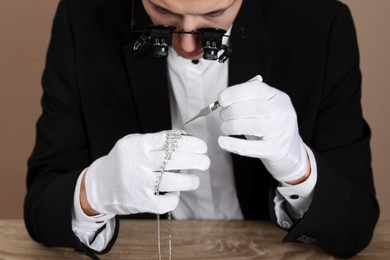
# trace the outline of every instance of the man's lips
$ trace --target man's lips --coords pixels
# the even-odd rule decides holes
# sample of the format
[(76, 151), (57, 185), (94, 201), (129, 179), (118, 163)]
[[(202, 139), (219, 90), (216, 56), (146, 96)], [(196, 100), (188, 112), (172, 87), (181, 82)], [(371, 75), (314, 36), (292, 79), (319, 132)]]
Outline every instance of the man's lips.
[(180, 50), (179, 49), (178, 54), (181, 56), (185, 58), (191, 59), (192, 58), (200, 58), (202, 55), (203, 51), (200, 49), (199, 49), (191, 52), (186, 52), (182, 50)]

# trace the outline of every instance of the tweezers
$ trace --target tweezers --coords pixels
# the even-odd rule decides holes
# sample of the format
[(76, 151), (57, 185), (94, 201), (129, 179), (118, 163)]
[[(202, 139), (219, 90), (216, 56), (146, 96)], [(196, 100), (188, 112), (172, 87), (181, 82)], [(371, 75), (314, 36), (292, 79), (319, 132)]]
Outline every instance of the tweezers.
[(220, 105), (218, 101), (216, 101), (211, 104), (200, 110), (200, 112), (184, 124), (183, 126), (193, 121), (198, 118), (206, 116), (220, 107)]

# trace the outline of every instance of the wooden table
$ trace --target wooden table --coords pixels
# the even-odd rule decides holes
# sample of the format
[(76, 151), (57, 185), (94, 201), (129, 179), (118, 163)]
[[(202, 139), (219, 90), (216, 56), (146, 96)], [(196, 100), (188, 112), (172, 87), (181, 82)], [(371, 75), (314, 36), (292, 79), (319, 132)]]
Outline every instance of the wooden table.
[[(280, 243), (286, 233), (269, 223), (258, 221), (173, 221), (173, 259), (194, 259), (198, 260), (213, 259), (316, 259), (335, 259), (318, 248), (310, 245), (291, 243)], [(35, 242), (28, 236), (22, 220), (0, 220), (0, 259), (90, 259), (85, 256), (75, 252), (71, 249), (59, 248), (46, 248)], [(122, 220), (118, 240), (110, 252), (105, 255), (101, 255), (101, 259), (113, 259), (117, 260), (126, 259), (156, 259), (156, 223), (151, 220)], [(390, 259), (390, 221), (380, 221), (376, 229), (374, 237), (370, 245), (354, 259)], [(162, 220), (163, 252), (166, 255), (166, 222)], [(164, 254), (163, 259), (168, 259)]]

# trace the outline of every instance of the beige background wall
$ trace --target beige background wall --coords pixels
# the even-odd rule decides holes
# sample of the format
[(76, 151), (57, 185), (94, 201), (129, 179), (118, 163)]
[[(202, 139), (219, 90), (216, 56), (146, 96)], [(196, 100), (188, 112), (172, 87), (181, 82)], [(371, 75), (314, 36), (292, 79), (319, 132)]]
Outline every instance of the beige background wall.
[[(35, 122), (40, 112), (39, 102), (41, 93), (40, 80), (53, 17), (58, 1), (54, 0), (0, 0), (0, 142), (0, 218), (22, 218), (22, 206), (25, 188), (26, 161), (33, 147), (35, 131)], [(390, 66), (390, 56), (389, 52), (390, 36), (389, 30), (390, 24), (390, 0), (344, 0), (350, 7), (354, 17), (359, 39), (361, 55), (361, 66), (363, 73), (363, 103), (365, 116), (373, 130), (372, 144), (373, 154), (373, 165), (378, 195), (382, 210), (381, 219), (390, 219), (390, 206), (388, 200), (390, 196), (389, 154), (390, 150), (390, 116), (390, 88), (389, 84)]]

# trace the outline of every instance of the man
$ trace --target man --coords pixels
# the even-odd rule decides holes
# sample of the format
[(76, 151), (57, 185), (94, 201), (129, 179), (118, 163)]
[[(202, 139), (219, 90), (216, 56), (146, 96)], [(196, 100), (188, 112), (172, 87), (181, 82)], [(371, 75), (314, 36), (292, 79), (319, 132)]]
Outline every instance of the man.
[[(89, 1), (62, 0), (57, 11), (43, 81), (42, 115), (37, 123), (37, 143), (29, 160), (28, 189), (25, 205), (25, 219), (30, 235), (43, 245), (73, 247), (93, 257), (95, 252), (106, 253), (117, 237), (119, 216), (131, 218), (172, 211), (175, 219), (269, 219), (289, 232), (283, 241), (312, 243), (339, 257), (348, 257), (356, 254), (369, 243), (379, 213), (372, 177), (369, 143), (370, 131), (362, 116), (360, 103), (361, 85), (358, 51), (353, 23), (348, 8), (337, 1), (231, 0), (145, 0), (135, 3), (133, 11), (131, 1)], [(132, 45), (141, 34), (130, 31), (131, 15), (134, 11), (134, 28), (146, 28), (151, 24), (176, 26), (168, 58), (155, 58), (149, 45), (137, 51)], [(234, 47), (230, 58), (224, 63), (202, 59), (204, 50), (199, 30), (210, 27), (226, 30), (231, 37), (224, 37), (224, 44)], [(163, 163), (165, 135), (164, 129), (183, 128), (193, 136), (183, 136), (161, 181), (162, 195), (155, 195), (156, 179)], [(198, 111), (217, 99), (221, 110), (183, 126)]]

